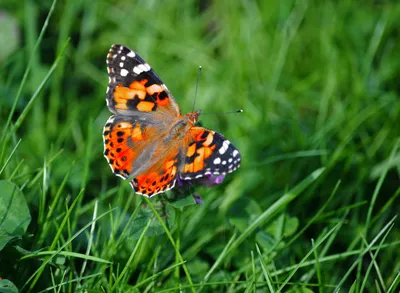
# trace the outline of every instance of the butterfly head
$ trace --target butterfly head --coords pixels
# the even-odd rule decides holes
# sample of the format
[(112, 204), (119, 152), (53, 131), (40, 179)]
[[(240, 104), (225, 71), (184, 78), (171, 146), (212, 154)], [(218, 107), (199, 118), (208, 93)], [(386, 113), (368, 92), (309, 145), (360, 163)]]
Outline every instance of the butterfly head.
[(202, 110), (196, 110), (198, 111), (194, 111), (187, 114), (186, 115), (193, 124), (197, 123), (198, 122), (201, 111)]

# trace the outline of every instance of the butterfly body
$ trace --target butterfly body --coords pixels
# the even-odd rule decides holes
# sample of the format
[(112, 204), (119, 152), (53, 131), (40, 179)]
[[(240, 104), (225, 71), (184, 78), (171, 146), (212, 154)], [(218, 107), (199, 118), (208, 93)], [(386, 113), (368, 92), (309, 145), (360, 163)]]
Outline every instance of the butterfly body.
[(178, 177), (185, 180), (195, 179), (210, 174), (224, 174), (232, 172), (240, 166), (240, 155), (237, 149), (219, 133), (195, 125), (199, 117), (200, 111), (191, 112), (185, 115), (181, 114), (179, 107), (172, 95), (147, 63), (134, 52), (128, 48), (120, 45), (113, 45), (107, 57), (109, 84), (107, 91), (107, 106), (114, 115), (109, 118), (104, 128), (103, 134), (104, 142), (104, 154), (114, 174), (125, 179), (130, 178), (130, 183), (135, 192), (150, 197), (173, 188)]

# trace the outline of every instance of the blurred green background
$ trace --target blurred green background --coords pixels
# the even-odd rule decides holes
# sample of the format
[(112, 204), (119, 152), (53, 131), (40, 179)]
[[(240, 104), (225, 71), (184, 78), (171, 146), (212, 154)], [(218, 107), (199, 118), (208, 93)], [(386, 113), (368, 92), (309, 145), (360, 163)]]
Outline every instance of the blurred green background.
[[(105, 1), (20, 1), (2, 0), (0, 7), (0, 169), (3, 205), (12, 197), (11, 186), (17, 186), (20, 198), (26, 201), (31, 217), (30, 225), (17, 233), (8, 231), (5, 224), (0, 224), (4, 247), (0, 252), (0, 277), (11, 281), (23, 292), (40, 292), (47, 289), (59, 292), (138, 292), (360, 292), (398, 292), (400, 279), (399, 223), (392, 218), (398, 214), (400, 153), (398, 149), (400, 133), (400, 3), (396, 1), (245, 1), (233, 0)], [(242, 167), (216, 188), (200, 187), (195, 189), (205, 202), (202, 206), (185, 202), (175, 206), (152, 198), (150, 203), (132, 192), (128, 183), (113, 175), (103, 155), (102, 129), (110, 114), (105, 103), (105, 93), (108, 81), (105, 60), (109, 48), (114, 43), (126, 45), (140, 54), (153, 68), (172, 92), (184, 113), (192, 110), (198, 66), (202, 68), (196, 108), (206, 112), (243, 109), (245, 113), (232, 115), (206, 115), (199, 117), (202, 125), (222, 133), (242, 152)], [(139, 237), (153, 215), (153, 204), (167, 225), (162, 227), (155, 217), (145, 237)], [(107, 213), (89, 228), (92, 218)], [(3, 220), (11, 209), (3, 208)], [(28, 217), (27, 210), (17, 212)]]

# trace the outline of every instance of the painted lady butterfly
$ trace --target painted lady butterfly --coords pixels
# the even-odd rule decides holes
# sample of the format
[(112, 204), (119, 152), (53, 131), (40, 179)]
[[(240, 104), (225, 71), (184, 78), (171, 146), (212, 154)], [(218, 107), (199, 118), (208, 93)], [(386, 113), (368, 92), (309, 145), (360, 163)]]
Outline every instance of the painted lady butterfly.
[(125, 46), (113, 45), (107, 56), (107, 61), (109, 80), (106, 98), (107, 106), (114, 115), (110, 117), (105, 125), (103, 134), (104, 142), (104, 154), (114, 174), (125, 179), (131, 178), (131, 185), (136, 193), (150, 197), (173, 188), (178, 177), (183, 180), (196, 179), (210, 174), (214, 175), (230, 173), (236, 170), (240, 165), (241, 158), (239, 152), (223, 135), (208, 129), (194, 125), (199, 119), (200, 111), (192, 112), (182, 116), (177, 103), (167, 88), (147, 63), (134, 52)]

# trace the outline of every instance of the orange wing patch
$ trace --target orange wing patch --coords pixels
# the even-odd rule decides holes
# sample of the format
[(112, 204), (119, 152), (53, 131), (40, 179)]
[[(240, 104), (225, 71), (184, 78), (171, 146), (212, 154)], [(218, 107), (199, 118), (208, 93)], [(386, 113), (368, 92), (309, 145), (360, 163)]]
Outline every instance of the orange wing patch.
[(105, 125), (103, 134), (104, 142), (104, 155), (107, 159), (114, 173), (124, 178), (128, 177), (132, 169), (132, 164), (138, 155), (134, 150), (132, 146), (136, 143), (145, 139), (145, 134), (140, 125), (138, 124), (134, 125), (129, 122), (122, 121), (114, 123), (115, 116), (112, 116)]
[(141, 112), (151, 112), (155, 106), (155, 104), (154, 102), (142, 101), (138, 103), (136, 107), (137, 107), (137, 109)]
[(133, 142), (136, 142), (141, 141), (145, 139), (144, 131), (142, 130), (140, 125), (138, 124), (136, 124), (134, 128), (133, 127), (130, 133), (130, 136)]
[(196, 144), (193, 144), (189, 146), (186, 154), (187, 157), (192, 157), (194, 154), (196, 150)]
[(195, 142), (191, 143), (188, 148), (186, 154), (187, 161), (189, 162), (184, 165), (183, 170), (184, 173), (195, 173), (200, 171), (204, 169), (205, 167), (204, 161), (212, 155), (214, 150), (216, 147), (215, 143), (212, 145), (214, 138), (214, 132), (202, 130), (195, 134)]
[(156, 110), (156, 104), (162, 106), (167, 106), (169, 103), (169, 97), (164, 87), (158, 84), (153, 84), (147, 87), (148, 79), (144, 79), (142, 80), (136, 80), (131, 83), (129, 87), (125, 87), (121, 84), (118, 84), (115, 88), (113, 98), (114, 96), (115, 108), (119, 110), (128, 110), (133, 107), (137, 110), (141, 112), (150, 112)]
[(138, 193), (150, 197), (173, 188), (175, 184), (177, 173), (177, 159), (172, 159), (166, 161), (163, 165), (163, 170), (160, 172), (155, 172), (155, 171), (145, 174), (140, 175), (135, 178), (130, 182), (136, 193)]
[(215, 143), (215, 132), (201, 127), (192, 127), (187, 137), (187, 141), (188, 147), (186, 151), (185, 163), (182, 170), (183, 178), (194, 178), (203, 176), (204, 170), (211, 167), (209, 165), (209, 160), (215, 153), (217, 146)]
[[(184, 165), (184, 173), (193, 173), (198, 172), (204, 169), (205, 167), (204, 161), (211, 156), (216, 145), (209, 146), (211, 147), (206, 146), (198, 148), (190, 157), (191, 152), (187, 151), (187, 158), (189, 158), (189, 161), (193, 161), (190, 163), (188, 163)], [(188, 148), (191, 149), (196, 148), (196, 143), (194, 143)]]
[(214, 138), (214, 134), (211, 132), (209, 132), (204, 142), (202, 143), (205, 148), (208, 148), (211, 144), (212, 143)]
[(124, 87), (120, 84), (116, 86), (114, 94), (114, 98), (115, 104), (116, 102), (115, 108), (121, 110), (128, 110), (128, 101), (131, 100), (137, 99), (142, 100), (144, 100), (146, 96), (146, 92), (141, 90), (133, 89)]

